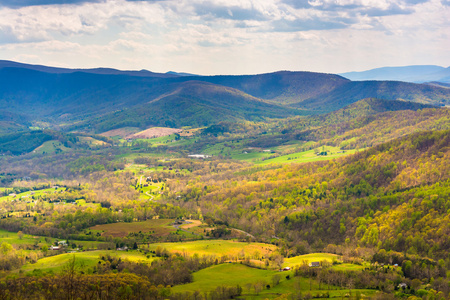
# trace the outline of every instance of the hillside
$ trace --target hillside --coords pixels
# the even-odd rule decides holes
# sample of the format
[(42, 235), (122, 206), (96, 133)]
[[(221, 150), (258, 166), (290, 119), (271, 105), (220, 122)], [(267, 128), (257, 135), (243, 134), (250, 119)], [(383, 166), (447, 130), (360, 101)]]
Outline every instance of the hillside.
[(297, 72), (282, 71), (273, 73), (253, 75), (233, 76), (221, 76), (201, 77), (196, 80), (200, 80), (235, 88), (256, 97), (272, 101), (276, 103), (287, 104), (297, 102), (327, 93), (348, 82), (348, 80), (337, 75), (320, 73), (306, 72)]
[(181, 76), (187, 76), (182, 73), (180, 75), (174, 72), (160, 73), (155, 73), (147, 70), (133, 71), (125, 71), (109, 68), (102, 68), (80, 69), (61, 68), (57, 67), (51, 67), (40, 65), (35, 65), (20, 63), (12, 61), (0, 60), (0, 69), (7, 68), (18, 68), (31, 70), (55, 74), (66, 74), (79, 72), (91, 74), (110, 75), (124, 75), (142, 77), (148, 77), (169, 78)]
[(362, 99), (372, 97), (389, 100), (403, 100), (435, 105), (448, 105), (450, 100), (450, 90), (444, 87), (389, 81), (374, 81), (352, 82), (338, 75), (307, 72), (291, 72), (285, 71), (266, 74), (234, 76), (142, 76), (133, 72), (102, 69), (64, 69), (41, 66), (35, 66), (3, 61), (0, 66), (0, 121), (3, 125), (2, 133), (13, 132), (29, 127), (50, 128), (60, 130), (79, 130), (98, 133), (123, 127), (137, 127), (144, 129), (150, 126), (176, 127), (183, 126), (201, 127), (224, 121), (255, 121), (270, 118), (281, 118), (298, 114), (306, 115), (332, 112)]
[[(448, 161), (450, 135), (448, 131), (421, 132), (390, 141), (351, 156), (332, 161), (257, 168), (247, 168), (242, 172), (228, 172), (215, 175), (203, 174), (204, 182), (195, 183), (169, 181), (168, 186), (181, 197), (173, 198), (172, 203), (193, 210), (200, 209), (204, 217), (230, 225), (267, 239), (276, 236), (287, 241), (298, 254), (315, 249), (322, 249), (329, 244), (343, 244), (346, 239), (351, 243), (401, 252), (410, 250), (412, 254), (429, 255), (436, 258), (445, 257), (448, 243), (448, 228), (447, 204), (446, 198), (450, 171)], [(412, 206), (422, 208), (413, 222), (409, 221), (408, 213), (401, 213), (402, 208)], [(403, 237), (395, 236), (396, 230), (403, 233)], [(395, 216), (400, 218), (393, 223), (389, 220)], [(410, 231), (401, 229), (406, 223)], [(240, 184), (231, 184), (231, 180)]]
[(262, 120), (266, 118), (282, 118), (299, 113), (294, 110), (268, 103), (235, 89), (199, 81), (188, 81), (173, 87), (166, 93), (148, 102), (129, 109), (126, 109), (103, 116), (83, 124), (80, 126), (94, 128), (96, 132), (100, 132), (123, 127), (136, 127), (145, 128), (151, 126), (162, 126), (174, 128), (184, 126), (191, 126), (196, 127), (207, 126), (222, 121)]
[(309, 110), (314, 110), (322, 112), (330, 112), (341, 108), (364, 98), (376, 98), (390, 100), (398, 100), (411, 101), (426, 104), (441, 106), (450, 104), (450, 91), (446, 88), (430, 86), (430, 85), (391, 81), (357, 81), (347, 83), (338, 87), (331, 92), (293, 104), (291, 106)]

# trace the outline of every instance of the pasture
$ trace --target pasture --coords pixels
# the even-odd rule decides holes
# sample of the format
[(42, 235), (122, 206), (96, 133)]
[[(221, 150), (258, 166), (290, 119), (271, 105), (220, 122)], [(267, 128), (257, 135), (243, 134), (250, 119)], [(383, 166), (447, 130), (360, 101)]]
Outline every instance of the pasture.
[(219, 286), (235, 286), (240, 285), (244, 290), (245, 293), (251, 291), (246, 286), (248, 283), (252, 284), (261, 281), (271, 281), (272, 276), (281, 272), (276, 271), (253, 268), (237, 263), (226, 263), (212, 266), (194, 273), (194, 279), (192, 283), (176, 286), (172, 289), (174, 293), (185, 292), (189, 291), (193, 292), (197, 290), (202, 292), (215, 290), (214, 289)]
[(150, 244), (150, 250), (155, 250), (158, 246), (166, 249), (170, 252), (191, 255), (197, 254), (200, 255), (205, 255), (228, 256), (229, 259), (234, 256), (242, 255), (254, 257), (258, 256), (259, 257), (269, 255), (277, 249), (277, 246), (268, 244), (258, 243), (239, 242), (231, 240), (198, 240), (198, 241), (175, 243), (166, 243)]
[(302, 265), (305, 260), (308, 264), (312, 262), (317, 262), (326, 261), (330, 263), (334, 260), (339, 261), (341, 257), (335, 254), (323, 253), (312, 253), (310, 254), (302, 255), (284, 259), (283, 267), (291, 267), (298, 265)]
[(63, 152), (72, 151), (72, 149), (65, 147), (60, 141), (56, 140), (52, 140), (45, 142), (34, 150), (33, 153), (46, 154), (57, 154)]
[(14, 198), (10, 196), (6, 196), (0, 197), (0, 203), (1, 201), (10, 200), (21, 200), (19, 199), (27, 200), (25, 199), (31, 200), (34, 198), (39, 198), (40, 196), (53, 194), (55, 193), (59, 193), (65, 190), (65, 188), (58, 187), (57, 189), (53, 188), (41, 189), (39, 190), (29, 191), (17, 194)]
[(149, 263), (157, 258), (148, 258), (143, 254), (137, 251), (126, 251), (104, 250), (97, 250), (93, 251), (89, 251), (73, 253), (68, 253), (51, 256), (40, 259), (34, 264), (29, 263), (20, 268), (24, 272), (31, 272), (36, 269), (46, 272), (60, 272), (66, 264), (75, 256), (76, 263), (80, 269), (88, 269), (98, 264), (102, 256), (108, 255), (119, 257), (134, 262)]
[[(328, 160), (344, 156), (355, 153), (358, 150), (347, 150), (343, 151), (336, 147), (326, 146), (320, 148), (320, 150), (311, 150), (284, 155), (269, 159), (258, 161), (254, 163), (260, 164), (281, 163), (295, 163), (312, 162), (317, 161)], [(327, 152), (327, 155), (317, 155), (316, 152), (319, 151)]]
[[(175, 286), (172, 290), (173, 293), (193, 292), (197, 291), (201, 293), (212, 291), (221, 286), (242, 286), (242, 297), (246, 299), (274, 299), (284, 295), (287, 296), (300, 293), (304, 295), (310, 294), (313, 297), (326, 297), (327, 295), (331, 298), (349, 297), (350, 293), (354, 297), (358, 293), (363, 297), (371, 296), (375, 294), (376, 290), (355, 290), (341, 289), (335, 286), (328, 286), (313, 279), (294, 277), (292, 271), (283, 272), (253, 268), (237, 263), (231, 264), (227, 263), (209, 267), (193, 274), (194, 278), (193, 282), (188, 284)], [(279, 284), (274, 284), (273, 277), (279, 277)], [(266, 288), (268, 284), (271, 288)]]

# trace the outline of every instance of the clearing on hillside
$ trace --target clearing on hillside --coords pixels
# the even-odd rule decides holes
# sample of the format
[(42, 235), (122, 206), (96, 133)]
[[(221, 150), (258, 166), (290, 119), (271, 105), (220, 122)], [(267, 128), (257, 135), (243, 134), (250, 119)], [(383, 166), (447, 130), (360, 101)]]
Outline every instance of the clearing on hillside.
[(207, 255), (228, 256), (228, 260), (240, 255), (249, 256), (258, 259), (269, 255), (278, 248), (277, 246), (269, 244), (259, 243), (238, 242), (231, 240), (198, 240), (198, 241), (175, 243), (166, 243), (150, 244), (150, 250), (154, 250), (158, 247), (164, 248), (171, 252), (173, 252), (190, 255), (196, 254), (201, 255)]
[(134, 134), (127, 136), (128, 139), (140, 139), (155, 138), (159, 137), (168, 136), (175, 133), (180, 133), (184, 130), (180, 129), (173, 128), (159, 127), (152, 127)]
[(21, 270), (25, 272), (29, 272), (38, 269), (44, 271), (59, 271), (75, 256), (76, 263), (80, 265), (83, 269), (86, 268), (92, 267), (97, 264), (100, 260), (102, 256), (108, 255), (120, 257), (120, 258), (135, 262), (150, 263), (157, 258), (148, 258), (140, 252), (134, 251), (126, 251), (104, 250), (97, 250), (95, 251), (90, 251), (74, 253), (68, 253), (47, 257), (40, 259), (34, 264), (27, 264), (23, 266)]
[(156, 236), (168, 236), (171, 232), (175, 232), (176, 230), (172, 225), (174, 221), (173, 219), (154, 219), (141, 222), (124, 223), (124, 222), (108, 224), (101, 225), (97, 225), (90, 228), (92, 230), (103, 231), (102, 235), (105, 236), (119, 237), (123, 237), (127, 236), (130, 232), (146, 232), (144, 233), (152, 232)]
[(330, 263), (334, 260), (340, 260), (340, 256), (336, 255), (337, 254), (321, 253), (312, 253), (310, 254), (302, 255), (289, 258), (286, 258), (284, 261), (283, 267), (292, 267), (296, 265), (301, 265), (305, 260), (308, 264), (312, 262), (317, 262), (326, 261)]
[(122, 127), (124, 128), (115, 129), (104, 132), (100, 134), (100, 135), (108, 137), (116, 137), (125, 138), (138, 132), (139, 132), (140, 129), (136, 127)]

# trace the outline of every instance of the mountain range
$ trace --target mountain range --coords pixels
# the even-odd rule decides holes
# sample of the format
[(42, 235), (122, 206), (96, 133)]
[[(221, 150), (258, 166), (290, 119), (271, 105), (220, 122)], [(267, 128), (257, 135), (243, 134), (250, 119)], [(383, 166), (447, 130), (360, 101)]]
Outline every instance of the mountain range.
[(341, 73), (340, 75), (351, 80), (355, 80), (359, 81), (364, 80), (389, 80), (410, 82), (417, 83), (433, 82), (450, 83), (450, 67), (445, 68), (440, 66), (430, 65), (417, 65), (413, 66), (393, 67), (382, 67), (360, 72), (353, 72)]
[(256, 121), (268, 118), (284, 118), (289, 116), (327, 113), (344, 107), (365, 98), (374, 98), (409, 101), (438, 106), (450, 105), (450, 89), (439, 85), (419, 84), (396, 81), (352, 81), (339, 75), (308, 72), (295, 72), (283, 71), (265, 74), (229, 76), (200, 76), (183, 73), (154, 73), (146, 70), (136, 71), (123, 71), (105, 68), (89, 69), (68, 69), (24, 64), (0, 60), (0, 123), (3, 132), (25, 130), (31, 126), (56, 129), (84, 131), (98, 133), (113, 129), (129, 126), (144, 128), (155, 126), (177, 127), (186, 126), (202, 127), (224, 121)]

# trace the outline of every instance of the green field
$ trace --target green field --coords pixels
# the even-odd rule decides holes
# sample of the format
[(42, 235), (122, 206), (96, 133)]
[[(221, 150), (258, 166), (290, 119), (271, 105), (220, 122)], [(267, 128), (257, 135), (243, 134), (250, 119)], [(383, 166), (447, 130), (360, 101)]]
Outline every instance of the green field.
[(252, 243), (240, 242), (229, 240), (201, 240), (197, 241), (176, 243), (168, 243), (150, 244), (150, 250), (154, 250), (159, 246), (166, 249), (171, 252), (184, 253), (191, 255), (195, 254), (202, 255), (211, 255), (222, 256), (226, 255), (230, 257), (238, 255), (243, 251), (246, 256), (254, 256), (258, 251), (259, 255), (264, 256), (271, 253), (277, 249), (277, 247), (273, 245), (260, 243)]
[(217, 265), (204, 269), (194, 273), (194, 281), (191, 283), (173, 287), (173, 293), (190, 291), (193, 292), (197, 290), (202, 291), (211, 291), (220, 286), (233, 286), (240, 285), (244, 290), (248, 292), (246, 285), (248, 283), (254, 283), (258, 281), (271, 281), (272, 276), (279, 273), (278, 271), (268, 270), (253, 268), (237, 263), (228, 263)]
[(74, 253), (67, 253), (43, 258), (39, 260), (33, 264), (26, 264), (20, 269), (25, 272), (30, 272), (37, 269), (47, 272), (51, 271), (56, 272), (60, 271), (69, 261), (71, 259), (75, 256), (76, 262), (82, 269), (92, 267), (98, 263), (101, 256), (107, 255), (116, 256), (130, 261), (139, 262), (149, 263), (156, 258), (148, 258), (143, 254), (137, 251), (126, 251), (104, 250), (97, 250), (95, 251), (90, 251)]
[[(299, 152), (287, 155), (283, 155), (275, 158), (258, 161), (254, 162), (258, 164), (283, 163), (298, 163), (328, 160), (344, 156), (354, 153), (359, 150), (346, 150), (345, 152), (336, 147), (325, 146), (323, 150), (327, 152), (327, 155), (316, 155), (317, 150), (312, 150), (301, 152)], [(320, 149), (322, 152), (322, 147)]]
[[(12, 245), (20, 245), (29, 244), (44, 243), (45, 241), (43, 237), (34, 237), (30, 235), (26, 234), (23, 234), (22, 238), (19, 237), (18, 233), (11, 232), (4, 230), (0, 229), (0, 243), (4, 242), (8, 243)], [(54, 239), (48, 238), (52, 240)]]
[(283, 267), (290, 267), (292, 268), (294, 266), (303, 264), (305, 260), (308, 264), (312, 262), (317, 262), (326, 261), (330, 263), (334, 260), (340, 261), (340, 256), (336, 255), (337, 254), (321, 253), (311, 253), (313, 254), (309, 254), (297, 256), (289, 258), (285, 258), (284, 262)]
[(57, 154), (63, 152), (71, 151), (71, 149), (64, 146), (60, 141), (56, 140), (52, 140), (45, 142), (40, 146), (33, 151), (33, 153), (37, 153), (42, 154), (46, 153), (47, 154)]
[[(192, 283), (176, 286), (172, 288), (173, 293), (193, 292), (198, 291), (202, 293), (212, 291), (221, 286), (241, 286), (243, 290), (242, 297), (246, 299), (274, 299), (284, 295), (292, 294), (301, 291), (303, 295), (309, 294), (313, 297), (324, 297), (328, 294), (330, 298), (335, 298), (348, 297), (350, 292), (348, 289), (340, 289), (334, 286), (328, 286), (325, 284), (319, 284), (316, 280), (306, 278), (294, 277), (292, 272), (283, 272), (253, 268), (237, 263), (226, 263), (207, 268), (194, 273), (194, 279)], [(362, 297), (371, 296), (375, 294), (375, 290), (351, 290), (353, 298), (358, 291)], [(274, 286), (272, 278), (278, 275), (280, 278), (279, 284)], [(262, 284), (262, 290), (257, 294), (254, 286), (258, 283)], [(270, 288), (266, 287), (270, 284)], [(289, 278), (285, 277), (289, 275)]]
[(57, 193), (61, 192), (65, 190), (65, 188), (60, 188), (56, 189), (52, 188), (47, 188), (49, 189), (45, 189), (30, 191), (24, 192), (19, 194), (18, 195), (17, 193), (15, 198), (8, 196), (6, 196), (0, 197), (0, 201), (11, 200), (16, 199), (18, 200), (23, 198), (25, 200), (29, 199), (28, 200), (32, 199), (33, 195), (36, 198), (45, 194)]
[(334, 269), (337, 270), (343, 270), (350, 271), (361, 270), (368, 266), (365, 264), (360, 265), (356, 264), (346, 263), (342, 263), (341, 257), (335, 254), (323, 253), (314, 253), (308, 254), (285, 259), (282, 267), (293, 267), (298, 265), (302, 265), (305, 260), (308, 264), (312, 262), (319, 262), (326, 261), (330, 263), (334, 261), (339, 262), (331, 267)]

